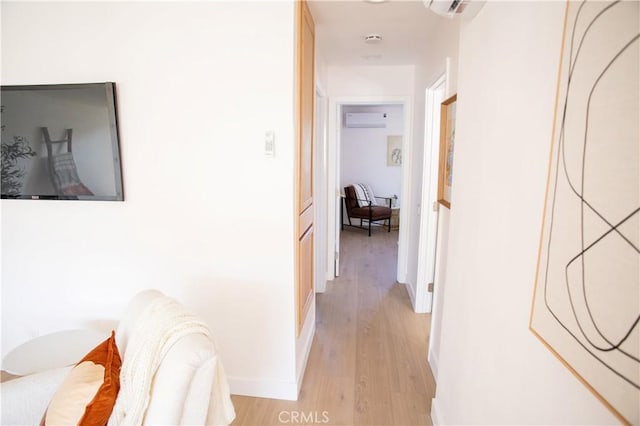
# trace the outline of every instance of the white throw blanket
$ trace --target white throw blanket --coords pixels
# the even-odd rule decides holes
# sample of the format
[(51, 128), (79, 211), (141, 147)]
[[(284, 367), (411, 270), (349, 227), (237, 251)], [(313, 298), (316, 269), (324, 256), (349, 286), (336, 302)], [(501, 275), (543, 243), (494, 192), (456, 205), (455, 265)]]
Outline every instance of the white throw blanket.
[(141, 425), (150, 399), (150, 391), (155, 373), (167, 352), (177, 340), (188, 334), (199, 333), (210, 336), (209, 330), (205, 323), (185, 310), (184, 307), (169, 297), (163, 296), (152, 300), (140, 315), (130, 336), (124, 356), (120, 378), (121, 386), (117, 400), (109, 422), (110, 425)]

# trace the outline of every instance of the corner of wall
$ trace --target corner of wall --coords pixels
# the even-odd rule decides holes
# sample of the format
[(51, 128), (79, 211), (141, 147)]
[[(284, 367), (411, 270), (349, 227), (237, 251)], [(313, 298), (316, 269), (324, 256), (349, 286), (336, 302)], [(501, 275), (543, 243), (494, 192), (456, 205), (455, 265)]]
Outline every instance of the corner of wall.
[(405, 284), (406, 290), (409, 296), (411, 302), (412, 308), (413, 306), (414, 312), (417, 308), (416, 303), (416, 285), (412, 282), (408, 280)]

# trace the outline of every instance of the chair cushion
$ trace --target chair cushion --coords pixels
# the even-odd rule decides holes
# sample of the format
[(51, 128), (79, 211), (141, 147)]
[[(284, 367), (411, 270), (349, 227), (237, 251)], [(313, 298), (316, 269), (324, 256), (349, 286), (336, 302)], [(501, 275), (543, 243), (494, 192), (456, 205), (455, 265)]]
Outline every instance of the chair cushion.
[(355, 192), (359, 208), (360, 207), (366, 207), (370, 205), (373, 206), (378, 205), (373, 192), (371, 188), (368, 184), (359, 183), (353, 185)]
[(368, 199), (371, 203), (371, 205), (375, 206), (379, 204), (375, 195), (370, 185), (365, 183), (362, 183), (358, 185), (360, 185), (364, 188)]
[(372, 206), (371, 208), (367, 207), (359, 208), (355, 208), (351, 210), (351, 217), (361, 218), (365, 219), (369, 218), (369, 210), (371, 210), (371, 216), (372, 220), (378, 220), (387, 219), (391, 217), (392, 209), (387, 207), (381, 206)]
[(85, 356), (69, 373), (53, 396), (42, 421), (43, 425), (55, 425), (66, 424), (89, 425), (106, 424), (112, 412), (120, 386), (119, 377), (121, 366), (121, 361), (115, 339), (115, 332), (112, 332), (112, 336), (100, 344)]

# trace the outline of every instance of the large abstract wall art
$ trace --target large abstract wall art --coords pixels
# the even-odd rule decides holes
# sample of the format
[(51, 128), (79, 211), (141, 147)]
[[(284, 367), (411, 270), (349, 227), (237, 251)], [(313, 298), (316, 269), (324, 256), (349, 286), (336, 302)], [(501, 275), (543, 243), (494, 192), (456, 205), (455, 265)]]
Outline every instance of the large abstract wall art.
[(567, 5), (545, 207), (530, 327), (536, 336), (624, 423), (640, 424), (640, 88), (640, 1), (570, 1)]

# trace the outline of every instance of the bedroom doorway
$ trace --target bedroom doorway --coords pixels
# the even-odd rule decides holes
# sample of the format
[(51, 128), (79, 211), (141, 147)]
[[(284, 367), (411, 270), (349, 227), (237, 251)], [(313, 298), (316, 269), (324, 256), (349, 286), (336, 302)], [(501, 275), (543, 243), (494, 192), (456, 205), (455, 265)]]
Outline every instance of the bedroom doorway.
[[(388, 109), (392, 105), (401, 106), (403, 115), (400, 128), (402, 139), (401, 147), (403, 159), (410, 158), (411, 142), (412, 138), (411, 117), (412, 113), (410, 99), (406, 97), (346, 97), (332, 99), (329, 109), (328, 168), (328, 209), (330, 213), (328, 219), (328, 246), (335, 250), (329, 250), (328, 269), (328, 279), (332, 280), (340, 274), (340, 245), (343, 181), (341, 175), (342, 132), (343, 120), (346, 108), (361, 108), (367, 106), (374, 106)], [(408, 227), (401, 225), (409, 220), (408, 209), (401, 207), (410, 205), (411, 184), (410, 167), (401, 166), (401, 184), (398, 196), (399, 202), (398, 260), (396, 271), (397, 282), (406, 282), (408, 257)], [(386, 152), (380, 161), (386, 165)]]

